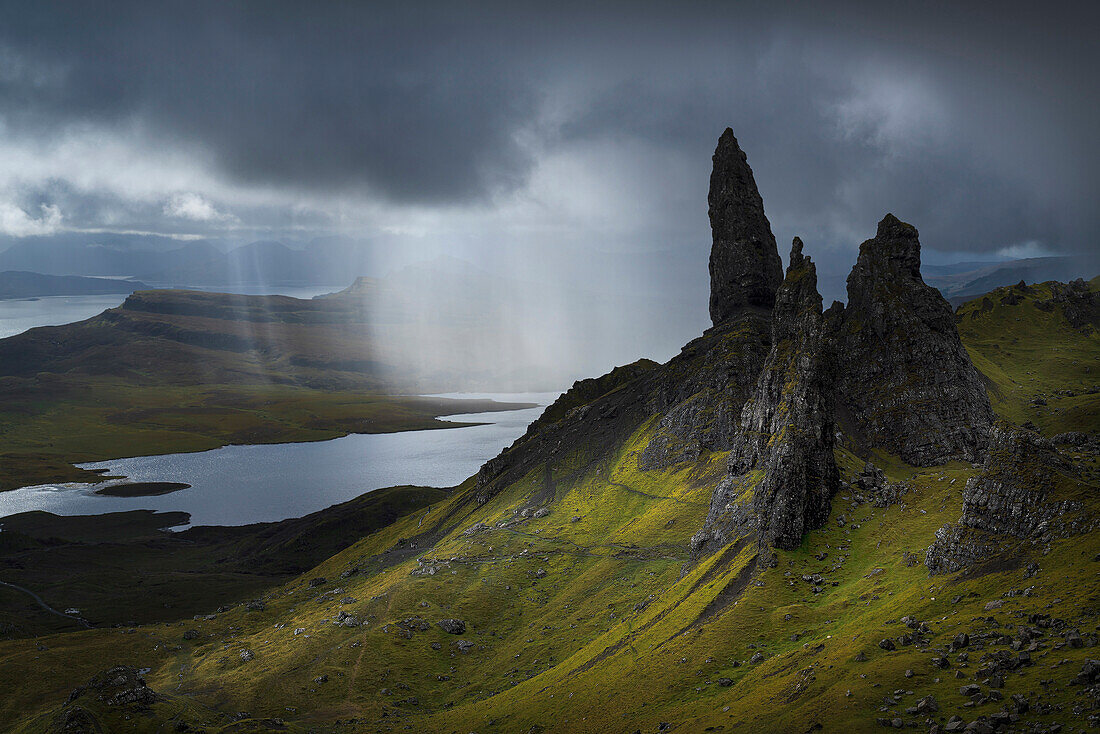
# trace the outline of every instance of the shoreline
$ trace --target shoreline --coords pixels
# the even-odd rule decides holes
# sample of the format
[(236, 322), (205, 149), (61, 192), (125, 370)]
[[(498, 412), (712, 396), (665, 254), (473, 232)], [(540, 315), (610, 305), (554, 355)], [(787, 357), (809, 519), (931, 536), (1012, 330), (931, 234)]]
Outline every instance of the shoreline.
[[(540, 407), (536, 402), (499, 402), (484, 398), (465, 399), (427, 394), (380, 396), (399, 399), (438, 403), (441, 411), (423, 419), (412, 419), (404, 426), (382, 426), (376, 430), (343, 430), (330, 427), (331, 435), (317, 436), (312, 429), (301, 426), (285, 429), (284, 433), (276, 437), (259, 436), (254, 440), (243, 442), (218, 442), (212, 438), (210, 445), (189, 450), (169, 451), (140, 451), (136, 453), (112, 454), (74, 462), (59, 461), (65, 466), (64, 473), (58, 473), (55, 478), (17, 486), (0, 485), (0, 493), (57, 485), (94, 485), (106, 479), (126, 479), (122, 476), (106, 476), (107, 468), (85, 468), (90, 464), (167, 455), (199, 453), (237, 446), (294, 444), (323, 442), (355, 435), (380, 435), (421, 431), (442, 430), (488, 425), (487, 422), (442, 420), (450, 416), (525, 410)], [(361, 425), (356, 428), (370, 428)]]

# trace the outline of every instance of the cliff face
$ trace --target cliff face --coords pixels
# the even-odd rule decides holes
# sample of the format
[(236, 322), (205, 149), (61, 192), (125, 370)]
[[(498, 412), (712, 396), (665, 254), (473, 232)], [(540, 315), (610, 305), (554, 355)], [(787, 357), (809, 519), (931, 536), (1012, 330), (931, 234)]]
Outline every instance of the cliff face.
[(644, 470), (664, 468), (697, 458), (705, 451), (722, 451), (731, 448), (738, 432), (741, 410), (752, 391), (771, 344), (771, 315), (764, 312), (746, 312), (708, 330), (705, 335), (689, 343), (662, 371), (662, 380), (654, 384), (650, 397), (652, 410), (660, 415), (656, 433), (639, 455), (639, 466)]
[(1006, 551), (1014, 544), (1023, 542), (1037, 544), (1049, 543), (1054, 537), (1066, 537), (1090, 529), (1095, 520), (1078, 515), (1084, 506), (1081, 495), (1086, 490), (1076, 482), (1067, 463), (1061, 459), (1051, 444), (1030, 431), (1014, 429), (1003, 425), (993, 429), (987, 457), (979, 474), (968, 480), (963, 495), (963, 512), (958, 522), (945, 524), (936, 534), (936, 539), (927, 551), (925, 563), (931, 573), (954, 572)]
[(741, 150), (731, 129), (727, 128), (721, 136), (714, 154), (708, 201), (713, 243), (709, 264), (711, 277), (710, 314), (715, 325), (741, 313), (747, 306), (771, 310), (783, 275), (775, 239), (763, 208), (763, 203), (745, 153)]
[(832, 369), (813, 262), (802, 254), (802, 241), (795, 239), (786, 276), (777, 294), (772, 329), (772, 345), (751, 398), (744, 404), (738, 433), (730, 454), (728, 475), (715, 490), (704, 529), (691, 541), (696, 554), (726, 544), (742, 533), (755, 530), (760, 547), (796, 548), (805, 532), (823, 524), (829, 515), (829, 502), (838, 484), (838, 473), (833, 456), (834, 432), (832, 394)]
[(993, 415), (985, 388), (959, 338), (951, 307), (935, 289), (925, 284), (920, 276), (920, 246), (916, 229), (889, 214), (879, 223), (876, 237), (861, 244), (858, 260), (848, 279), (848, 306), (830, 310), (838, 358), (837, 398), (842, 411), (844, 429), (868, 446), (886, 448), (913, 465), (933, 465), (955, 458), (977, 461), (986, 442)]

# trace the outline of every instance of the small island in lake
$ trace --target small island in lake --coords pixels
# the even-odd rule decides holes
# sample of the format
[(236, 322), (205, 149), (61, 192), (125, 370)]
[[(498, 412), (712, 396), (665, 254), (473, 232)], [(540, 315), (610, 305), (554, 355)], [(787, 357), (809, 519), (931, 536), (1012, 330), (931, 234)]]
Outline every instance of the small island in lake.
[(190, 488), (190, 484), (178, 482), (132, 482), (107, 485), (96, 490), (94, 494), (116, 497), (134, 497), (163, 495)]

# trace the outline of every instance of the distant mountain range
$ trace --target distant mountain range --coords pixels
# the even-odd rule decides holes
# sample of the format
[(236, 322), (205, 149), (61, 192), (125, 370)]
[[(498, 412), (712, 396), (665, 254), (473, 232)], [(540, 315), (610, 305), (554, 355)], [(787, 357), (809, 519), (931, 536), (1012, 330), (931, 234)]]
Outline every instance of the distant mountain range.
[(226, 250), (211, 241), (199, 240), (181, 244), (177, 241), (114, 241), (90, 242), (64, 238), (27, 238), (16, 242), (0, 254), (0, 270), (31, 271), (50, 275), (127, 276), (158, 286), (220, 286), (250, 284), (286, 285), (323, 285), (347, 283), (355, 276), (373, 272), (372, 250), (362, 242), (340, 238), (315, 239), (304, 249), (296, 249), (278, 241), (259, 241)]
[(102, 278), (78, 276), (60, 276), (22, 271), (0, 271), (0, 300), (5, 300), (64, 295), (94, 295), (131, 293), (136, 290), (144, 290), (150, 287), (143, 282), (129, 279)]
[[(1060, 256), (1019, 259), (998, 263), (966, 263), (977, 267), (960, 272), (937, 274), (926, 278), (927, 283), (939, 289), (944, 296), (955, 307), (997, 288), (1023, 281), (1029, 284), (1039, 283), (1053, 280), (1066, 281), (1082, 277), (1087, 279), (1097, 274), (1095, 267), (1090, 272), (1088, 261), (1082, 257)], [(926, 268), (934, 272), (937, 268)]]

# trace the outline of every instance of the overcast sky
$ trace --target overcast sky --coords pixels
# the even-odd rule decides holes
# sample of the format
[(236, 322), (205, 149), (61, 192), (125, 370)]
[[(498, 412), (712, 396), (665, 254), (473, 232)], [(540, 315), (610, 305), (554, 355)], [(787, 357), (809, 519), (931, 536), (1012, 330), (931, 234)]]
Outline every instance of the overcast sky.
[(705, 199), (712, 151), (721, 130), (732, 125), (753, 167), (783, 255), (795, 233), (826, 270), (847, 270), (857, 247), (887, 210), (918, 226), (924, 246), (958, 259), (1095, 251), (1100, 224), (1097, 212), (1100, 113), (1096, 3), (985, 3), (542, 3), (538, 12), (520, 4), (277, 2), (0, 2), (0, 234), (17, 237), (64, 232), (154, 232), (178, 237), (293, 238), (339, 233), (485, 262), (548, 248), (577, 247), (627, 252), (677, 249), (705, 275), (709, 236)]

